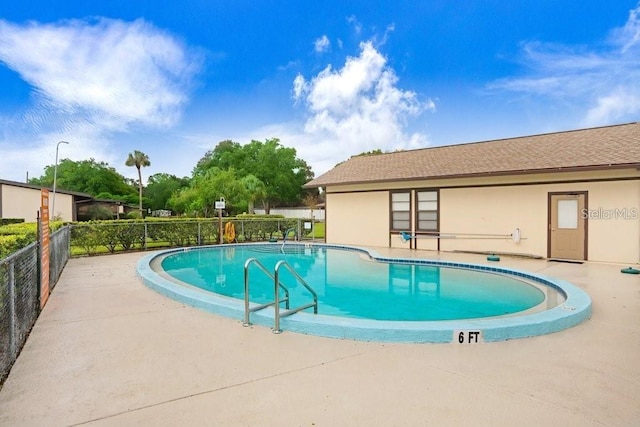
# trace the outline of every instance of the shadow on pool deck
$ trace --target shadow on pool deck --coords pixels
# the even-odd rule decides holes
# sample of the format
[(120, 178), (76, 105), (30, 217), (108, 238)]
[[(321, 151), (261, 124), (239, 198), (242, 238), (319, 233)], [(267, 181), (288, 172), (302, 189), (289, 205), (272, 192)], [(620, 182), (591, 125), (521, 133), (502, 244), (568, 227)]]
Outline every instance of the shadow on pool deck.
[[(276, 336), (266, 327), (243, 328), (240, 321), (220, 317), (173, 301), (145, 287), (136, 275), (136, 264), (142, 253), (71, 259), (0, 393), (0, 425), (200, 425), (313, 426), (396, 425), (603, 425), (628, 426), (640, 424), (640, 276), (619, 273), (623, 266), (597, 263), (565, 264), (503, 256), (499, 265), (532, 271), (572, 282), (592, 296), (593, 318), (573, 328), (545, 336), (485, 344), (392, 344), (331, 339), (286, 332)], [(487, 263), (484, 256), (465, 254), (440, 254), (373, 248), (382, 255), (435, 257), (464, 262)]]

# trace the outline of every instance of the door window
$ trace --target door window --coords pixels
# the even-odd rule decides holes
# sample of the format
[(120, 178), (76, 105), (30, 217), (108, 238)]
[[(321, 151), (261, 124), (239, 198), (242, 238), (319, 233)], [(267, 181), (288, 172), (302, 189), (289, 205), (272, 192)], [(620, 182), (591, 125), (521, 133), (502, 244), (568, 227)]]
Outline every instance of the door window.
[(558, 200), (558, 208), (557, 212), (558, 218), (558, 228), (563, 229), (578, 229), (578, 199), (572, 199), (564, 200)]

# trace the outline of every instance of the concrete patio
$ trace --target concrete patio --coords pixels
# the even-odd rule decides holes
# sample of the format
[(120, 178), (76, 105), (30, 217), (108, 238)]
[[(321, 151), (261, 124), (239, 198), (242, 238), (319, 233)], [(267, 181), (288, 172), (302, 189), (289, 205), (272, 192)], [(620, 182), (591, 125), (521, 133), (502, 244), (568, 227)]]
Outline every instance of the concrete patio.
[[(142, 253), (71, 259), (0, 393), (0, 426), (134, 425), (289, 426), (451, 426), (546, 425), (569, 426), (640, 426), (640, 276), (619, 273), (625, 265), (587, 263), (579, 265), (502, 256), (501, 266), (523, 269), (566, 280), (585, 290), (593, 300), (593, 318), (576, 327), (550, 335), (495, 343), (467, 344), (392, 344), (338, 340), (285, 332), (277, 336), (261, 325), (243, 328), (240, 321), (221, 317), (175, 302), (145, 287), (136, 275), (136, 264)], [(485, 256), (465, 254), (439, 254), (441, 259), (486, 263)], [(435, 256), (428, 252), (393, 251), (396, 256)]]

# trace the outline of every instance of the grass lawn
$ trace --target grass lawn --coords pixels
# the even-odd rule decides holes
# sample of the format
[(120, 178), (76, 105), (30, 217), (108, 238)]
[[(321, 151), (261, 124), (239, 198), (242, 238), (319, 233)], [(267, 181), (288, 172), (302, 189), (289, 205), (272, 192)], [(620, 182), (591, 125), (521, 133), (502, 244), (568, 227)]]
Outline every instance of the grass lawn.
[(324, 222), (322, 223), (315, 223), (312, 231), (305, 235), (306, 238), (310, 238), (323, 239), (325, 238), (325, 224)]

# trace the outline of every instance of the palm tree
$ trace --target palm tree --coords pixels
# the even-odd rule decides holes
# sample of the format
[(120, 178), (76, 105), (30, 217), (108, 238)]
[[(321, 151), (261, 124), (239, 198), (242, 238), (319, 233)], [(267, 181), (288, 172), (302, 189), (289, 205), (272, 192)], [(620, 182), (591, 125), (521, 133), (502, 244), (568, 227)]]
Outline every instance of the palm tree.
[(254, 211), (254, 203), (259, 200), (265, 198), (267, 195), (266, 187), (262, 181), (255, 176), (250, 174), (241, 179), (247, 191), (248, 195), (248, 213), (253, 215)]
[(142, 211), (142, 183), (141, 168), (143, 167), (150, 166), (150, 160), (146, 154), (135, 149), (133, 153), (129, 153), (126, 163), (125, 161), (126, 166), (135, 166), (138, 172), (139, 200), (139, 209), (141, 217), (143, 216)]

